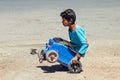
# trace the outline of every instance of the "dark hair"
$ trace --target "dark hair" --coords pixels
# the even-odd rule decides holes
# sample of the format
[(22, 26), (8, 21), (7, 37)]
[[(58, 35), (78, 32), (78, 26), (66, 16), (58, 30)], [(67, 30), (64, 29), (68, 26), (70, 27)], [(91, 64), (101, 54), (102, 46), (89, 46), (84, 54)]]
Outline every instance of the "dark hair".
[(72, 24), (74, 24), (76, 20), (76, 16), (75, 12), (71, 9), (66, 9), (66, 10), (60, 13), (60, 15), (61, 17), (66, 19), (66, 20), (70, 21), (71, 18), (73, 20)]

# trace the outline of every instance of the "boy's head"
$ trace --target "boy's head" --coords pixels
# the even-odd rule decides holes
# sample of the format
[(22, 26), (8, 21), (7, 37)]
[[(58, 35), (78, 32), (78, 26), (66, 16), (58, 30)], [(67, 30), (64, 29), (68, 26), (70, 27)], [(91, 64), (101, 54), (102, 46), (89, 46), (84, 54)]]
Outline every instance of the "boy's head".
[(65, 11), (61, 12), (60, 16), (62, 17), (62, 22), (64, 26), (68, 26), (74, 24), (75, 24), (76, 19), (76, 15), (74, 11), (71, 9), (66, 9)]

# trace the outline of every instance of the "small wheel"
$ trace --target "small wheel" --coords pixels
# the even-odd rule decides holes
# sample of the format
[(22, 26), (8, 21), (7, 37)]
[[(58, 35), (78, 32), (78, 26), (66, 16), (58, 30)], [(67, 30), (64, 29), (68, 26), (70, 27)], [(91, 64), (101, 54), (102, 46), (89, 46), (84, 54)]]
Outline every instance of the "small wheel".
[(45, 56), (43, 55), (45, 55), (42, 49), (42, 51), (39, 50), (38, 53), (39, 62), (42, 63), (43, 59), (44, 61)]
[(46, 54), (46, 57), (47, 61), (51, 63), (55, 63), (58, 59), (58, 53), (56, 51), (52, 50), (50, 51)]
[(82, 65), (80, 61), (76, 62), (78, 63), (74, 63), (70, 62), (68, 65), (68, 68), (71, 73), (80, 73), (82, 70)]

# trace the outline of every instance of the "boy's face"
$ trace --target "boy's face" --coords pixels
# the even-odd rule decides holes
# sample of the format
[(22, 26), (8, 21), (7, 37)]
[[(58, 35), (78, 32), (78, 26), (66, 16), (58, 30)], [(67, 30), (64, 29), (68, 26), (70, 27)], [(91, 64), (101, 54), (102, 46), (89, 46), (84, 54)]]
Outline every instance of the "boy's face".
[(71, 22), (67, 20), (64, 18), (62, 18), (62, 23), (65, 27), (70, 26)]

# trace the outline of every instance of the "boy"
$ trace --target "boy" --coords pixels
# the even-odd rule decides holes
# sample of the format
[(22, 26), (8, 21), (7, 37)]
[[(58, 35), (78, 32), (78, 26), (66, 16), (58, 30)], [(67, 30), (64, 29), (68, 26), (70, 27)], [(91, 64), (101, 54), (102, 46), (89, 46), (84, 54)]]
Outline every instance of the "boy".
[(75, 62), (82, 57), (84, 57), (85, 54), (87, 50), (88, 46), (88, 45), (85, 32), (83, 28), (80, 26), (76, 24), (75, 23), (76, 19), (76, 15), (74, 11), (72, 9), (68, 9), (66, 10), (62, 12), (61, 12), (60, 16), (62, 17), (62, 22), (63, 26), (68, 27), (68, 30), (70, 41), (71, 44), (74, 45), (75, 52), (76, 50), (78, 52), (72, 60), (72, 62)]

